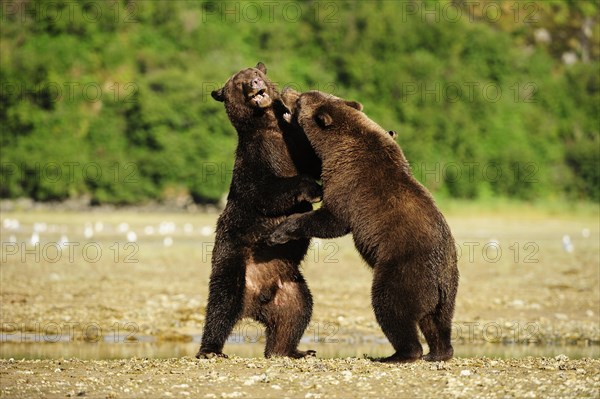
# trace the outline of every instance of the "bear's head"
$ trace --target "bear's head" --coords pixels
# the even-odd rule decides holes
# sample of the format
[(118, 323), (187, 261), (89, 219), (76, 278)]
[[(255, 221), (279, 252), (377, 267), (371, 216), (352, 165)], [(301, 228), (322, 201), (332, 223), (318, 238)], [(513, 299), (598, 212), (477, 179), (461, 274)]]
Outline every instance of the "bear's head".
[(347, 101), (333, 95), (313, 90), (303, 93), (298, 92), (290, 87), (285, 87), (281, 93), (280, 99), (276, 100), (279, 112), (284, 114), (282, 116), (284, 120), (290, 123), (297, 118), (297, 112), (301, 96), (319, 96), (324, 100), (326, 99), (340, 102), (357, 110), (362, 112), (363, 106), (359, 102), (353, 101)]
[(264, 63), (260, 62), (253, 68), (243, 69), (231, 77), (222, 88), (211, 92), (212, 97), (217, 101), (224, 102), (227, 113), (231, 121), (234, 125), (247, 123), (248, 118), (264, 115), (266, 110), (271, 108), (274, 99), (278, 99), (279, 95), (274, 84), (266, 77), (267, 70)]
[[(363, 107), (359, 102), (345, 100), (326, 93), (315, 91), (309, 91), (298, 95), (288, 107), (290, 116), (284, 118), (296, 123), (303, 131), (317, 154), (321, 159), (334, 148), (345, 148), (343, 142), (348, 140), (353, 141), (359, 137), (361, 141), (374, 142), (369, 137), (380, 137), (377, 142), (382, 139), (390, 145), (395, 144), (395, 132), (385, 130), (365, 115), (362, 111)], [(282, 99), (292, 99), (291, 95), (282, 95)]]
[[(280, 99), (275, 101), (276, 112), (279, 118), (283, 119), (288, 123), (293, 124), (295, 121), (293, 115), (297, 107), (297, 103), (302, 93), (298, 92), (290, 87), (285, 87), (280, 94)], [(363, 111), (363, 105), (355, 101), (350, 101), (344, 100), (330, 94), (320, 93), (330, 99), (340, 100), (346, 105), (358, 110)], [(393, 130), (389, 130), (388, 133), (392, 139), (396, 140), (398, 134)]]

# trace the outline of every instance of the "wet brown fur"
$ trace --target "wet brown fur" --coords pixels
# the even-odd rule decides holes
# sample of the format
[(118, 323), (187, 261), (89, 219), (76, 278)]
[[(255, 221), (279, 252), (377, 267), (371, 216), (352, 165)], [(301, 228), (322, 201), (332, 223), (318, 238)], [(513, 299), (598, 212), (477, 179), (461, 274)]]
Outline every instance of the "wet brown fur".
[(379, 324), (396, 351), (392, 356), (379, 360), (393, 362), (412, 362), (422, 357), (423, 351), (418, 338), (417, 325), (422, 330), (431, 351), (423, 358), (432, 361), (447, 360), (453, 356), (453, 349), (450, 341), (452, 320), (459, 277), (454, 240), (445, 219), (438, 209), (430, 193), (412, 176), (408, 162), (391, 134), (369, 119), (354, 102), (350, 102), (318, 92), (306, 92), (299, 97), (283, 92), (283, 96), (291, 106), (293, 115), (292, 122), (302, 128), (322, 162), (323, 205), (318, 211), (290, 216), (271, 236), (271, 243), (279, 243), (302, 237), (333, 238), (351, 232), (356, 246), (362, 257), (373, 269), (372, 304)]
[[(293, 160), (314, 157), (307, 140), (304, 145), (284, 137), (273, 111), (273, 102), (280, 97), (275, 87), (266, 76), (266, 68), (260, 62), (256, 68), (247, 68), (232, 76), (222, 88), (213, 92), (213, 98), (224, 103), (227, 114), (238, 135), (238, 143), (232, 179), (226, 207), (218, 219), (213, 253), (206, 318), (200, 349), (196, 356), (200, 358), (223, 356), (222, 349), (236, 322), (243, 317), (251, 317), (266, 326), (265, 356), (287, 356), (296, 358), (314, 354), (314, 351), (298, 351), (297, 346), (310, 320), (312, 309), (312, 297), (298, 266), (308, 250), (309, 239), (303, 238), (276, 246), (269, 246), (264, 243), (264, 231), (270, 231), (289, 215), (312, 210), (311, 202), (320, 200), (321, 190), (314, 180), (321, 170), (317, 167), (307, 172), (313, 172), (316, 176), (299, 175), (299, 169)], [(304, 153), (308, 149), (311, 154)]]

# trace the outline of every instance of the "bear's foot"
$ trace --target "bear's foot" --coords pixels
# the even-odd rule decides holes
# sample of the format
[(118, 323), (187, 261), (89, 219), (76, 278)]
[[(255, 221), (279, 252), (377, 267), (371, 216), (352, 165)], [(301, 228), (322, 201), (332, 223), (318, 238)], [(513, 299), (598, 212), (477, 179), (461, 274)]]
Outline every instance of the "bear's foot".
[(383, 358), (379, 358), (373, 359), (375, 361), (385, 363), (411, 363), (416, 361), (420, 359), (417, 357), (406, 357), (393, 355), (388, 357)]
[(201, 350), (194, 356), (198, 359), (202, 359), (223, 358), (227, 358), (229, 357), (225, 354), (221, 352), (203, 351)]
[(414, 362), (418, 360), (422, 357), (422, 352), (416, 351), (410, 353), (399, 353), (397, 352), (393, 355), (388, 357), (378, 358), (373, 358), (369, 359), (377, 362), (390, 363), (410, 363)]
[(267, 358), (278, 357), (287, 357), (295, 359), (299, 359), (312, 357), (316, 357), (316, 351), (314, 350), (301, 351), (295, 350), (295, 351), (288, 353), (273, 353), (265, 354), (266, 359)]
[(445, 361), (451, 359), (453, 356), (453, 348), (450, 348), (445, 350), (439, 351), (430, 351), (427, 355), (423, 356), (423, 360), (428, 361), (434, 362), (439, 361)]
[(316, 351), (314, 350), (309, 350), (305, 351), (296, 351), (292, 354), (288, 356), (295, 359), (314, 357), (316, 357)]

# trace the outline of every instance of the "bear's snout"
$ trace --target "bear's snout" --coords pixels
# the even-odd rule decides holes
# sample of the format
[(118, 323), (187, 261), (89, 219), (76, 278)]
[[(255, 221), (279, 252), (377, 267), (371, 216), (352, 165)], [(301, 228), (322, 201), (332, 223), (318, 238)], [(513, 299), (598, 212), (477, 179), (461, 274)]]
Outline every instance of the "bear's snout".
[(244, 93), (247, 98), (252, 99), (257, 95), (265, 93), (267, 89), (267, 85), (263, 79), (259, 77), (255, 77), (243, 84)]
[(251, 80), (250, 85), (252, 89), (256, 89), (259, 90), (264, 88), (265, 86), (264, 82), (261, 78), (257, 77), (255, 77), (255, 78)]

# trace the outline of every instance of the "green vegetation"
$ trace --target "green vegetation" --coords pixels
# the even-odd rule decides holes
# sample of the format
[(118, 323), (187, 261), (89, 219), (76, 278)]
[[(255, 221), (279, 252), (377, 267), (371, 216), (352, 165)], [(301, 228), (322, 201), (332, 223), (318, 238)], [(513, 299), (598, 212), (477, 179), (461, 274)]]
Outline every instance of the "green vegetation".
[(24, 1), (2, 3), (0, 47), (1, 198), (25, 196), (44, 201), (89, 196), (94, 203), (137, 203), (153, 199), (170, 199), (190, 196), (197, 202), (216, 202), (228, 188), (237, 137), (221, 105), (210, 98), (210, 93), (238, 70), (264, 60), (274, 81), (303, 90), (315, 88), (364, 102), (366, 113), (385, 128), (398, 131), (398, 139), (419, 178), (439, 197), (477, 199), (504, 197), (522, 200), (600, 200), (599, 148), (600, 60), (599, 7), (597, 1), (554, 1), (404, 2), (400, 1), (296, 2), (119, 1), (121, 2)]

